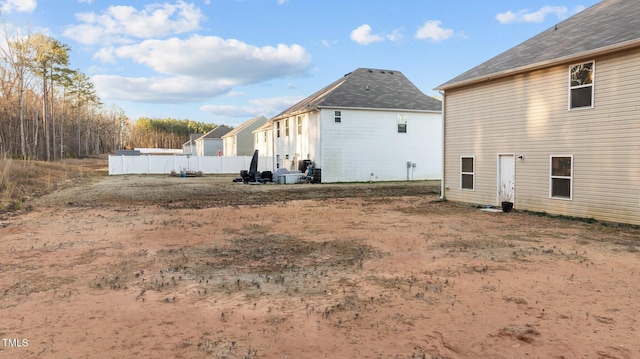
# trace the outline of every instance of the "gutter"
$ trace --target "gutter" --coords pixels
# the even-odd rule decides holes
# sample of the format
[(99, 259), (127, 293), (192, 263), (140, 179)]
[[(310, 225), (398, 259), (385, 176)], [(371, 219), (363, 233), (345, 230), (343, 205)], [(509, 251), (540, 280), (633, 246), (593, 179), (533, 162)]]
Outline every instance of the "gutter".
[(410, 113), (418, 113), (437, 114), (441, 111), (433, 110), (407, 109), (397, 108), (386, 108), (364, 107), (351, 107), (331, 106), (327, 106), (321, 105), (323, 106), (316, 106), (316, 109), (320, 110), (323, 109), (349, 110), (356, 110), (379, 111), (403, 112)]
[(437, 91), (450, 89), (479, 83), (517, 74), (541, 69), (577, 60), (581, 58), (586, 58), (609, 54), (634, 48), (640, 46), (640, 39), (636, 39), (620, 43), (574, 54), (515, 68), (488, 74), (454, 83), (441, 85), (436, 88)]
[(446, 200), (445, 189), (445, 131), (445, 119), (446, 107), (445, 105), (446, 101), (445, 92), (441, 90), (437, 91), (441, 94), (442, 98), (442, 131), (441, 129), (442, 135), (442, 160), (441, 167), (442, 165), (441, 188), (441, 193), (440, 200)]

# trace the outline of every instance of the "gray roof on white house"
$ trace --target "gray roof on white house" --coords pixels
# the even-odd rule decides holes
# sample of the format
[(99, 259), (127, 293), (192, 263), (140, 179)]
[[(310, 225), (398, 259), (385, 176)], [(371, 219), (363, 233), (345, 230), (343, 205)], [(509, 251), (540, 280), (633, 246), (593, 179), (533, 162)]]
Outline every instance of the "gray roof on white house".
[(615, 51), (628, 47), (640, 46), (640, 0), (604, 0), (561, 22), (547, 30), (458, 76), (439, 86), (440, 90), (528, 70), (535, 69), (594, 55), (599, 53)]
[(222, 136), (220, 136), (224, 138), (226, 137), (235, 135), (243, 131), (248, 127), (257, 122), (266, 123), (268, 120), (265, 116), (261, 115), (258, 116), (253, 118), (236, 127)]
[(222, 125), (218, 126), (214, 129), (208, 132), (199, 138), (200, 139), (220, 139), (226, 134), (232, 130), (233, 128), (230, 127), (225, 125)]
[(441, 101), (426, 95), (421, 91), (399, 71), (361, 68), (349, 73), (272, 118), (275, 119), (322, 108), (385, 109), (440, 112), (442, 108)]

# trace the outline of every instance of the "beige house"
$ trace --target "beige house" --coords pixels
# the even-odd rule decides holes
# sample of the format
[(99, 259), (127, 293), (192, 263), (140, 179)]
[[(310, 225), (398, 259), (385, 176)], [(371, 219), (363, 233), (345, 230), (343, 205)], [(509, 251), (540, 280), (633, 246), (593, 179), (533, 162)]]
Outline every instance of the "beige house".
[(532, 38), (445, 83), (438, 87), (444, 95), (444, 158), (442, 194), (446, 200), (486, 205), (499, 205), (499, 192), (506, 192), (511, 198), (516, 209), (626, 223), (640, 224), (640, 1), (618, 0), (605, 0), (575, 15)]

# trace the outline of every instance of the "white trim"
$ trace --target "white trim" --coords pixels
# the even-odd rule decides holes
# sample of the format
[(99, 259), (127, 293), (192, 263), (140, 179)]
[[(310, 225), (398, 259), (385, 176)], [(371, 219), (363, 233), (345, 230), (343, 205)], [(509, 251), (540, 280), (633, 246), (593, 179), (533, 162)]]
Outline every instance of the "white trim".
[[(596, 60), (590, 60), (572, 64), (568, 66), (568, 99), (567, 97), (568, 105), (568, 110), (571, 111), (579, 110), (592, 109), (595, 107), (595, 93), (596, 71)], [(592, 82), (587, 85), (583, 85), (572, 87), (571, 84), (571, 68), (575, 66), (587, 64), (592, 62)], [(587, 87), (591, 87), (591, 106), (585, 106), (572, 108), (571, 105), (572, 89), (578, 89), (585, 88)]]
[[(574, 155), (549, 155), (549, 199), (570, 201), (573, 199), (574, 179)], [(553, 158), (561, 158), (563, 157), (567, 157), (571, 159), (571, 176), (552, 176), (553, 166)], [(552, 183), (554, 178), (563, 179), (570, 179), (570, 189), (569, 198), (561, 197), (555, 197), (552, 195), (553, 193)]]
[[(475, 191), (476, 186), (475, 185), (475, 178), (476, 180), (475, 170), (476, 166), (475, 155), (464, 155), (460, 156), (459, 166), (460, 180), (459, 189), (465, 191)], [(463, 172), (462, 169), (462, 160), (466, 158), (471, 158), (473, 161), (473, 171), (471, 172)], [(462, 177), (464, 175), (469, 175), (469, 174), (473, 176), (473, 187), (472, 189), (464, 188), (462, 186), (463, 182)]]
[(513, 185), (512, 202), (515, 203), (515, 190), (516, 182), (515, 184), (516, 168), (516, 153), (497, 153), (496, 158), (496, 163), (497, 167), (496, 172), (496, 189), (497, 203), (500, 203), (499, 196), (500, 191), (501, 175), (501, 163), (500, 161), (502, 156), (511, 156), (513, 161), (514, 174)]
[(532, 64), (487, 74), (461, 81), (449, 84), (443, 84), (435, 88), (435, 90), (447, 90), (455, 88), (493, 80), (522, 73), (534, 71), (560, 65), (569, 61), (573, 61), (581, 58), (607, 55), (613, 52), (617, 52), (635, 48), (640, 46), (640, 39), (635, 39), (620, 43), (570, 55), (556, 58)]

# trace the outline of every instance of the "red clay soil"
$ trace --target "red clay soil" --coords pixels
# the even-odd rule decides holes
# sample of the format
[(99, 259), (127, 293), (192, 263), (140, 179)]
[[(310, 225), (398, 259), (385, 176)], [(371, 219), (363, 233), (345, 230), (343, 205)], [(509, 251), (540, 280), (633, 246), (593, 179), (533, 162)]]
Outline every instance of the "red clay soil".
[(638, 228), (545, 217), (517, 211), (508, 214), (487, 212), (469, 206), (437, 201), (437, 183), (424, 182), (385, 184), (305, 185), (241, 185), (223, 177), (177, 178), (158, 176), (100, 177), (90, 183), (58, 191), (32, 201), (33, 210), (0, 220), (0, 358), (539, 358), (640, 358), (640, 232)]

